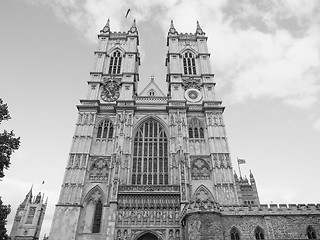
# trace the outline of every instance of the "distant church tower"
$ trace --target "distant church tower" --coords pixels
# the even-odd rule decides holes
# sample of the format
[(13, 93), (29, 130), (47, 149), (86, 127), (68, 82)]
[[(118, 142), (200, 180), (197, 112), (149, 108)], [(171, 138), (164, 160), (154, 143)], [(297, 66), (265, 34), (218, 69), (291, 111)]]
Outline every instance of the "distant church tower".
[(88, 84), (87, 98), (82, 100), (78, 106), (79, 115), (71, 149), (49, 237), (50, 240), (104, 240), (183, 239), (193, 239), (188, 235), (197, 233), (192, 230), (199, 211), (210, 211), (216, 222), (217, 231), (221, 231), (219, 205), (239, 205), (238, 192), (233, 173), (223, 118), (224, 107), (216, 100), (214, 76), (210, 68), (210, 54), (207, 47), (207, 39), (198, 22), (195, 34), (183, 34), (177, 32), (172, 21), (167, 38), (168, 53), (166, 57), (168, 94), (164, 94), (157, 85), (152, 77), (151, 81), (138, 96), (137, 87), (139, 79), (140, 56), (138, 51), (139, 39), (135, 21), (128, 32), (110, 32), (109, 20), (98, 36), (98, 47), (95, 53), (95, 66)]
[(39, 192), (38, 196), (32, 197), (32, 189), (30, 189), (23, 202), (19, 206), (16, 213), (10, 236), (10, 240), (35, 240), (39, 239), (42, 224), (44, 217), (47, 204), (47, 199), (44, 203), (43, 195)]

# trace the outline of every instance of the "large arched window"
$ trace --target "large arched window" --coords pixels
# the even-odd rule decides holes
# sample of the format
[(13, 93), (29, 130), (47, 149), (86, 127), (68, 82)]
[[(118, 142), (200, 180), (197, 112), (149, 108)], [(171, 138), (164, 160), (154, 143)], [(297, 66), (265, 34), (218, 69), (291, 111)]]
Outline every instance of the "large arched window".
[(183, 56), (183, 62), (184, 74), (193, 75), (197, 74), (196, 73), (196, 69), (195, 58), (191, 52), (185, 52)]
[(230, 231), (230, 239), (233, 240), (240, 240), (240, 236), (239, 232), (237, 228), (233, 227)]
[(168, 141), (167, 136), (164, 129), (159, 122), (153, 119), (149, 119), (142, 124), (139, 128), (134, 138), (134, 143), (133, 145), (134, 149), (133, 153), (132, 172), (132, 184), (137, 185), (159, 185), (168, 184)]
[(203, 139), (204, 137), (204, 129), (201, 123), (198, 118), (192, 118), (189, 124), (189, 138), (192, 139), (199, 139), (199, 138)]
[(121, 52), (118, 50), (114, 51), (110, 58), (109, 71), (108, 73), (111, 74), (120, 74), (122, 58), (121, 56)]
[(256, 226), (255, 233), (255, 239), (265, 239), (264, 234), (264, 232), (262, 228), (258, 226), (257, 228)]
[(111, 121), (109, 120), (103, 120), (99, 125), (97, 135), (97, 139), (101, 139), (112, 138), (113, 136), (113, 125)]
[(307, 231), (306, 231), (308, 239), (316, 239), (317, 237), (316, 238), (316, 233), (313, 227), (309, 226), (307, 227)]

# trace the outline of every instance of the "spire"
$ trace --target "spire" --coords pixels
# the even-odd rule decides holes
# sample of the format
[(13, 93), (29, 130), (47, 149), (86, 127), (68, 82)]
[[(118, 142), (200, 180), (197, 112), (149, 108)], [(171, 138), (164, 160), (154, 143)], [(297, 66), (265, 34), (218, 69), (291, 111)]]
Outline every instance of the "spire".
[(106, 24), (102, 30), (101, 29), (100, 33), (108, 33), (106, 34), (110, 33), (110, 20), (108, 19)]
[(32, 185), (23, 202), (24, 204), (28, 202), (31, 202), (32, 198), (32, 193), (33, 185)]
[(134, 19), (131, 27), (129, 31), (127, 32), (132, 33), (138, 33), (136, 25), (136, 20)]
[(200, 26), (199, 21), (197, 21), (196, 35), (205, 35), (205, 34)]
[(250, 176), (249, 174), (250, 178), (250, 183), (256, 182), (255, 181), (254, 177), (251, 171), (250, 169)]
[(178, 33), (174, 26), (173, 21), (172, 19), (171, 22), (169, 30), (168, 35), (173, 34), (178, 34)]
[(234, 175), (235, 181), (236, 181), (240, 180), (238, 178), (238, 174), (237, 176), (236, 171), (234, 171)]

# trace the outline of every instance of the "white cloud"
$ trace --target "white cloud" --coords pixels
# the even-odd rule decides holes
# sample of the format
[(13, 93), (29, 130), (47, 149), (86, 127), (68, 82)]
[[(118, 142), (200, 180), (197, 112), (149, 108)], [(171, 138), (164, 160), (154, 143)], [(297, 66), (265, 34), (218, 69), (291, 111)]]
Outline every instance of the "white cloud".
[[(150, 1), (146, 0), (123, 1), (101, 0), (84, 0), (78, 1), (70, 0), (66, 1), (59, 0), (45, 2), (50, 5), (61, 19), (74, 27), (80, 35), (96, 43), (96, 35), (104, 25), (108, 16), (111, 20), (111, 30), (129, 29), (130, 24), (124, 17), (126, 10), (131, 7), (130, 20), (137, 18), (138, 24), (144, 21), (156, 21), (166, 35), (168, 30), (170, 19), (174, 19), (175, 25), (179, 32), (195, 32), (195, 23), (198, 19), (202, 27), (209, 37), (209, 48), (212, 55), (212, 64), (214, 71), (218, 77), (219, 85), (228, 87), (229, 98), (236, 102), (242, 102), (247, 100), (261, 98), (280, 99), (286, 104), (302, 108), (307, 108), (319, 101), (320, 83), (319, 84), (320, 54), (320, 28), (319, 23), (320, 17), (317, 13), (320, 8), (320, 2), (316, 0), (278, 0), (253, 2), (246, 0), (213, 1), (205, 0), (198, 1), (190, 0), (175, 1), (163, 0)], [(33, 3), (40, 0), (32, 0)]]
[(316, 120), (313, 126), (313, 127), (315, 130), (320, 131), (320, 118)]

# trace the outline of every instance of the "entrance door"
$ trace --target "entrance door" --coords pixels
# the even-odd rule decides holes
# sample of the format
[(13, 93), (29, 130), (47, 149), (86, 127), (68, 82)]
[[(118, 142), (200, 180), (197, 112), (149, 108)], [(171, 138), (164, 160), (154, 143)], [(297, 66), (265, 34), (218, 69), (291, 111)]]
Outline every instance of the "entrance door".
[(143, 235), (138, 238), (137, 240), (159, 240), (158, 237), (150, 233), (147, 233)]

